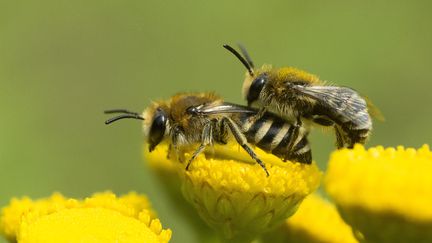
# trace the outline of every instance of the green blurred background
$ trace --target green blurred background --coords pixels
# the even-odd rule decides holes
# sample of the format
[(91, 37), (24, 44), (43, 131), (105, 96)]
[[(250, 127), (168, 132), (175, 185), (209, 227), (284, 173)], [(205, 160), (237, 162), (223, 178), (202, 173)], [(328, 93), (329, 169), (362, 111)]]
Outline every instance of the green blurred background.
[[(416, 147), (432, 142), (431, 130), (432, 114), (430, 110), (432, 81), (432, 18), (430, 1), (216, 1), (58, 1), (12, 1), (0, 0), (0, 206), (6, 205), (11, 197), (27, 195), (35, 198), (48, 196), (55, 190), (72, 197), (85, 197), (94, 192), (110, 189), (119, 194), (134, 190), (149, 195), (164, 225), (173, 229), (173, 242), (200, 242), (200, 237), (180, 212), (177, 206), (162, 189), (161, 183), (145, 166), (141, 157), (142, 135), (140, 122), (129, 120), (107, 127), (103, 123), (106, 118), (102, 111), (109, 108), (127, 108), (141, 112), (153, 99), (165, 98), (179, 91), (199, 91), (214, 90), (233, 102), (243, 103), (240, 92), (245, 69), (235, 58), (220, 46), (224, 43), (234, 44), (239, 41), (245, 44), (257, 66), (267, 62), (279, 66), (290, 65), (304, 69), (336, 84), (353, 87), (370, 98), (382, 111), (386, 118), (385, 123), (377, 123), (368, 146), (379, 145), (390, 146), (403, 145)], [(316, 130), (311, 138), (315, 158), (323, 169), (334, 144), (333, 134)]]

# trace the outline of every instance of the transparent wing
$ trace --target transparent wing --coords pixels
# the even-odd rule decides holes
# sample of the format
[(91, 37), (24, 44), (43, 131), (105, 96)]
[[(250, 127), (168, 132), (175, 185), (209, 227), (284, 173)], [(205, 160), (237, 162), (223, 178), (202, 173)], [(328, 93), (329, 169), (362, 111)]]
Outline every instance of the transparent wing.
[(257, 110), (246, 106), (243, 106), (226, 102), (225, 102), (221, 104), (214, 104), (214, 103), (198, 105), (199, 106), (193, 106), (188, 108), (188, 112), (198, 114), (207, 114), (205, 115), (218, 114), (239, 113), (257, 113)]
[(322, 105), (326, 107), (331, 111), (340, 116), (346, 119), (342, 119), (347, 121), (349, 120), (354, 121), (358, 119), (368, 119), (369, 117), (367, 110), (368, 106), (364, 98), (360, 96), (357, 92), (352, 89), (346, 87), (326, 86), (304, 86), (296, 85), (294, 88), (303, 94), (309, 97), (318, 101)]

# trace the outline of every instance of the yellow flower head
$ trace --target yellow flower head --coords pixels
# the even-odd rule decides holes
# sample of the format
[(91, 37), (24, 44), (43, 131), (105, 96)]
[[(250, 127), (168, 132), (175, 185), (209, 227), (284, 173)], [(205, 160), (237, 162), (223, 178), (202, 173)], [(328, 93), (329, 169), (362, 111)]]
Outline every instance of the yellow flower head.
[(432, 153), (426, 145), (419, 149), (389, 148), (377, 147), (365, 150), (363, 146), (356, 145), (353, 150), (343, 149), (332, 154), (325, 180), (325, 186), (328, 193), (335, 201), (343, 217), (354, 229), (359, 230), (367, 241), (372, 242), (432, 242), (432, 178), (431, 174), (432, 168)]
[(353, 243), (357, 242), (352, 232), (351, 227), (344, 222), (340, 216), (335, 206), (318, 195), (314, 193), (306, 197), (295, 214), (287, 220), (280, 228), (265, 235), (263, 242), (271, 242), (275, 243), (282, 242), (295, 242), (300, 243), (317, 242), (340, 243)]
[(153, 242), (168, 242), (171, 236), (171, 230), (163, 230), (160, 221), (155, 216), (146, 197), (132, 193), (118, 198), (111, 192), (96, 194), (84, 200), (67, 199), (59, 194), (54, 194), (49, 198), (34, 201), (28, 198), (18, 199), (12, 199), (11, 203), (2, 210), (0, 230), (8, 239), (24, 243), (33, 242)]
[[(173, 161), (181, 178), (183, 195), (197, 210), (201, 217), (213, 228), (229, 239), (252, 239), (263, 232), (281, 223), (296, 211), (297, 207), (304, 198), (318, 187), (321, 173), (315, 164), (309, 165), (290, 162), (283, 162), (278, 158), (254, 147), (255, 151), (265, 164), (270, 174), (268, 178), (261, 167), (244, 152), (238, 144), (229, 144), (227, 145), (215, 145), (210, 149), (196, 158), (192, 163), (189, 171), (185, 171), (185, 165), (177, 161)], [(166, 158), (166, 153), (160, 153), (167, 150), (163, 148), (156, 150), (149, 154), (148, 159)], [(191, 154), (186, 153), (184, 158), (190, 158)], [(165, 144), (157, 146), (168, 146)]]

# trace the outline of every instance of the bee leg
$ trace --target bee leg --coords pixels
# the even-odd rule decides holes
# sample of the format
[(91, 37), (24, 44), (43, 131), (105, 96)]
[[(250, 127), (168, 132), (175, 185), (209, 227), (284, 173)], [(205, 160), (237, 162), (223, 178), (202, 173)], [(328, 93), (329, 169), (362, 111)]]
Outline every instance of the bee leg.
[(291, 138), (287, 146), (288, 155), (282, 160), (285, 161), (292, 157), (294, 151), (293, 150), (294, 144), (297, 140), (299, 135), (300, 127), (301, 129), (302, 123), (300, 117), (298, 117), (296, 122), (297, 123), (293, 124), (293, 128), (290, 138), (291, 136)]
[(168, 147), (167, 152), (166, 159), (170, 160), (168, 159), (170, 159), (170, 155), (172, 151), (172, 144), (170, 143)]
[(203, 144), (202, 143), (199, 147), (194, 153), (191, 158), (188, 162), (187, 167), (186, 165), (186, 170), (189, 170), (189, 168), (191, 164), (192, 161), (205, 149), (207, 145)]
[(336, 145), (338, 149), (340, 149), (344, 147), (345, 147), (346, 142), (343, 140), (345, 140), (344, 136), (345, 137), (341, 128), (337, 125), (333, 126), (335, 127), (336, 141)]
[(267, 106), (264, 106), (260, 108), (256, 116), (255, 115), (256, 119), (257, 120), (263, 116), (267, 110), (268, 109)]
[(261, 107), (255, 115), (250, 117), (249, 119), (248, 117), (248, 122), (253, 123), (254, 123), (262, 117), (265, 113), (266, 111), (267, 113), (267, 106), (262, 106), (264, 107)]
[(314, 116), (312, 116), (312, 120), (313, 122), (323, 126), (333, 126), (334, 124), (334, 123), (331, 119), (326, 116), (318, 115)]
[(175, 156), (180, 163), (183, 163), (184, 161), (184, 159), (182, 155), (179, 147), (175, 144), (173, 146), (174, 153), (175, 151)]
[(267, 170), (265, 165), (258, 157), (252, 149), (247, 144), (247, 140), (243, 133), (241, 131), (237, 124), (236, 124), (229, 118), (224, 116), (223, 120), (225, 120), (231, 132), (234, 136), (236, 140), (249, 155), (262, 167), (265, 172), (267, 176), (269, 176), (269, 172)]
[(213, 123), (211, 121), (204, 126), (201, 136), (201, 140), (202, 140), (201, 144), (198, 148), (193, 154), (188, 163), (186, 167), (186, 170), (189, 170), (190, 165), (193, 160), (201, 153), (202, 153), (207, 146), (212, 143), (212, 127)]
[(220, 120), (214, 119), (212, 121), (214, 130), (213, 134), (214, 138), (213, 139), (218, 143), (222, 144), (226, 144), (228, 143), (227, 139), (228, 139), (227, 133), (226, 122), (221, 119)]
[(171, 134), (171, 142), (170, 147), (172, 144), (172, 150), (173, 148), (177, 159), (180, 163), (183, 163), (183, 158), (181, 155), (179, 145), (178, 147), (179, 142), (177, 142), (181, 139), (182, 135), (181, 132), (178, 128), (173, 128), (173, 130)]
[(216, 119), (214, 122), (215, 126), (213, 127), (217, 128), (217, 131), (213, 134), (215, 135), (215, 139), (218, 143), (223, 144), (227, 144), (228, 141), (226, 140), (228, 139), (227, 132), (227, 126), (226, 121), (222, 119), (219, 123)]
[(365, 144), (367, 138), (370, 132), (370, 129), (361, 129), (357, 130), (351, 129), (350, 130), (346, 130), (345, 133), (347, 134), (346, 137), (349, 138), (349, 144), (348, 141), (346, 147), (349, 148), (353, 148), (356, 143), (363, 144)]

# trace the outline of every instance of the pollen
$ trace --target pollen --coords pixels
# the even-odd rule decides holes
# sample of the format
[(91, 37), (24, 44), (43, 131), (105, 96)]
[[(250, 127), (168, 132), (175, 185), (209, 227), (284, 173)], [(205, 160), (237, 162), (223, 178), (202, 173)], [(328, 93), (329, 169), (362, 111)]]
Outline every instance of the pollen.
[[(270, 176), (266, 176), (264, 171), (238, 144), (230, 143), (226, 145), (215, 145), (199, 156), (193, 161), (188, 171), (185, 170), (185, 165), (177, 161), (173, 161), (176, 165), (182, 186), (182, 192), (187, 201), (191, 203), (203, 220), (225, 238), (232, 240), (252, 240), (260, 234), (282, 223), (296, 211), (302, 200), (319, 186), (321, 173), (315, 163), (308, 165), (288, 161), (284, 162), (275, 156), (256, 148), (253, 149), (265, 164)], [(167, 155), (163, 153), (146, 157), (153, 159)], [(190, 158), (192, 153), (185, 153), (184, 158)], [(162, 148), (156, 152), (166, 150)]]
[(12, 199), (11, 203), (2, 210), (0, 230), (10, 241), (25, 242), (144, 242), (168, 242), (171, 236), (171, 231), (162, 229), (161, 223), (156, 217), (146, 197), (135, 193), (130, 193), (120, 198), (109, 192), (95, 194), (84, 200), (68, 199), (57, 193), (46, 199), (32, 200), (28, 198)]
[(367, 241), (376, 242), (415, 242), (432, 241), (432, 210), (430, 206), (432, 201), (432, 178), (430, 174), (432, 167), (432, 153), (427, 145), (417, 149), (400, 147), (392, 148), (375, 147), (367, 150), (362, 146), (356, 145), (353, 150), (345, 149), (334, 152), (331, 157), (325, 181), (326, 190), (336, 203), (346, 221), (362, 233)]

